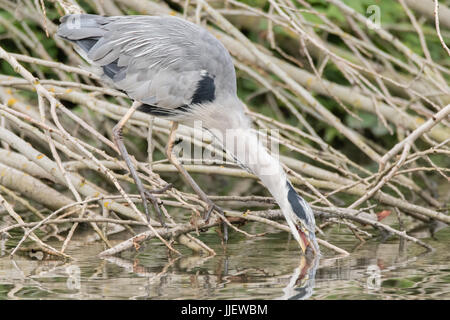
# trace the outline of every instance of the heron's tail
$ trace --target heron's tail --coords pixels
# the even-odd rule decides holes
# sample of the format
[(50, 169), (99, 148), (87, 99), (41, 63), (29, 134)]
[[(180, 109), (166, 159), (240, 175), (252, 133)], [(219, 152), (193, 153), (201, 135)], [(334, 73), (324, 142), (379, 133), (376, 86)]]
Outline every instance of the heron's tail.
[[(116, 60), (105, 63), (96, 63), (99, 61), (94, 61), (91, 59), (92, 49), (96, 44), (102, 41), (101, 39), (108, 31), (105, 27), (106, 24), (118, 18), (119, 17), (106, 17), (90, 14), (70, 14), (61, 18), (57, 33), (57, 36), (74, 43), (76, 51), (87, 61), (94, 66), (101, 67), (101, 69), (96, 69), (92, 71), (100, 75), (104, 74), (111, 79), (115, 77), (123, 68), (119, 67)], [(105, 55), (109, 53), (106, 51)]]
[(57, 32), (57, 36), (75, 43), (86, 53), (89, 51), (106, 32), (101, 26), (106, 18), (97, 15), (87, 14), (69, 14), (71, 15), (66, 15), (60, 19), (60, 24)]

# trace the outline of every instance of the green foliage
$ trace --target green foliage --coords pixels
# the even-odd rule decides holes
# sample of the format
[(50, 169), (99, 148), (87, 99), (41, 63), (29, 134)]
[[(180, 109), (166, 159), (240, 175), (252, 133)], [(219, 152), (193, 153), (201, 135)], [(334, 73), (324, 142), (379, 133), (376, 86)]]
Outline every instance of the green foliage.
[(345, 116), (345, 123), (350, 127), (359, 130), (363, 130), (365, 129), (370, 130), (373, 135), (377, 137), (380, 137), (388, 134), (388, 131), (379, 120), (376, 115), (369, 113), (363, 112), (359, 112), (358, 115), (361, 119), (361, 120), (349, 115)]
[[(416, 54), (424, 56), (423, 50), (418, 37), (408, 17), (399, 2), (394, 0), (342, 0), (349, 6), (364, 16), (369, 17), (374, 13), (366, 11), (370, 6), (375, 5), (379, 7), (382, 26), (397, 25), (401, 24), (410, 26), (410, 32), (401, 32), (394, 29), (389, 31)], [(318, 97), (319, 101), (338, 117), (342, 119), (345, 124), (358, 131), (374, 137), (382, 146), (387, 147), (392, 146), (397, 141), (395, 135), (391, 135), (376, 115), (353, 110), (362, 120), (357, 119), (344, 112), (335, 100), (327, 97)], [(324, 0), (311, 0), (307, 2), (315, 9), (340, 26), (344, 31), (354, 34), (342, 12), (335, 6)], [(284, 51), (305, 62), (299, 54), (298, 39), (293, 39), (293, 35), (282, 28), (278, 27), (273, 29), (277, 39), (277, 43)], [(431, 28), (425, 35), (426, 42), (431, 55), (435, 61), (444, 60), (449, 60), (438, 39), (435, 30)], [(317, 119), (310, 118), (311, 124), (323, 134), (325, 140), (335, 146), (339, 146), (342, 138), (341, 134), (334, 128), (321, 124)], [(370, 35), (373, 42), (376, 46), (401, 60), (406, 62), (405, 57), (389, 43), (377, 36), (363, 24), (359, 24), (362, 29)], [(350, 84), (335, 64), (328, 63), (323, 72), (323, 78), (342, 85), (349, 86)], [(324, 34), (327, 41), (334, 44), (339, 51), (348, 52), (348, 48), (342, 39), (332, 34)], [(247, 81), (242, 80), (238, 82), (240, 92), (243, 98), (258, 89), (258, 83), (254, 86), (249, 86)], [(252, 99), (250, 106), (267, 115), (273, 116), (271, 109), (267, 107), (266, 102), (259, 100), (257, 105)], [(317, 24), (324, 24), (318, 16), (310, 13), (302, 12), (302, 16), (308, 21)], [(245, 0), (244, 3), (263, 9), (267, 9), (268, 1)], [(258, 35), (256, 31), (246, 34), (252, 39), (261, 43)], [(297, 123), (289, 113), (286, 120), (290, 123)], [(428, 24), (422, 24), (423, 29), (428, 28)], [(306, 9), (300, 5), (298, 5), (299, 9)], [(308, 69), (308, 61), (304, 67)], [(261, 32), (261, 25), (257, 32)], [(420, 18), (416, 13), (416, 19)], [(262, 43), (267, 46), (266, 42)]]
[(410, 280), (406, 278), (404, 279), (391, 279), (383, 281), (382, 286), (382, 287), (391, 288), (398, 288), (402, 289), (407, 288), (411, 288), (415, 286), (416, 282)]
[(268, 4), (268, 1), (266, 0), (240, 0), (240, 2), (244, 3), (252, 7), (263, 8)]

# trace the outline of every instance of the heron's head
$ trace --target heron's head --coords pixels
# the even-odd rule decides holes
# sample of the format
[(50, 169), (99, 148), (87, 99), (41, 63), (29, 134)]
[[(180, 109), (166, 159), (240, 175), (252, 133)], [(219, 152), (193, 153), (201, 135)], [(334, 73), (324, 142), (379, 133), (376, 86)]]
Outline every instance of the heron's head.
[(289, 206), (288, 211), (285, 216), (291, 231), (298, 242), (303, 252), (306, 253), (308, 249), (312, 250), (317, 255), (321, 253), (315, 236), (315, 219), (312, 210), (306, 201), (300, 196), (297, 193), (289, 182), (287, 182), (288, 194), (288, 200)]

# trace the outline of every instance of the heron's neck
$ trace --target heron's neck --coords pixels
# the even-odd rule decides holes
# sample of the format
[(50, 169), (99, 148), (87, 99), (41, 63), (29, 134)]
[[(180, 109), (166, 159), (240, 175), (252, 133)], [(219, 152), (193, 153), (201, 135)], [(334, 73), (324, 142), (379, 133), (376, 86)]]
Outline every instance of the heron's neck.
[(244, 108), (236, 96), (231, 96), (213, 104), (206, 108), (195, 110), (202, 110), (196, 114), (196, 117), (202, 119), (205, 127), (212, 131), (221, 142), (227, 151), (234, 156), (236, 160), (252, 173), (258, 177), (276, 200), (285, 216), (291, 213), (288, 193), (294, 189), (289, 189), (290, 184), (284, 171), (277, 157), (272, 156), (263, 145), (258, 136), (256, 131), (251, 129), (251, 124), (249, 119), (244, 112)]
[[(256, 133), (248, 127), (229, 130), (224, 134), (225, 140), (225, 147), (236, 159), (240, 163), (246, 167), (249, 171), (257, 176), (276, 200), (284, 214), (289, 211), (288, 193), (289, 191), (288, 186), (289, 182), (287, 176), (282, 167), (274, 151), (271, 156)], [(235, 142), (230, 144), (230, 140)]]
[(289, 181), (277, 157), (270, 154), (258, 138), (257, 133), (251, 130), (250, 125), (246, 125), (241, 123), (239, 127), (235, 126), (231, 129), (222, 131), (222, 142), (226, 150), (232, 154), (238, 162), (259, 178), (272, 195), (278, 204), (287, 222), (292, 233), (300, 245), (305, 244), (305, 239), (300, 239), (301, 236), (305, 237), (304, 231), (298, 232), (298, 224), (300, 223), (302, 227), (308, 229), (309, 240), (315, 249), (315, 252), (320, 252), (315, 236), (315, 221), (313, 212), (307, 202), (300, 196), (296, 192)]

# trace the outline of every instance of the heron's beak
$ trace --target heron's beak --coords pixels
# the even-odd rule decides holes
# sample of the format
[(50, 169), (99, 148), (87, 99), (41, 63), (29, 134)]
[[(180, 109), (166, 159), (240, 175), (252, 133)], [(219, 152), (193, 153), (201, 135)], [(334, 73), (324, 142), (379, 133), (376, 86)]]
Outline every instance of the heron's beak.
[(309, 247), (313, 252), (315, 256), (316, 255), (320, 254), (320, 252), (318, 244), (314, 233), (309, 232), (307, 228), (304, 227), (302, 223), (297, 223), (296, 226), (297, 230), (299, 234), (299, 244), (302, 250), (302, 252), (304, 255)]
[(296, 226), (300, 237), (299, 236), (299, 241), (298, 241), (300, 246), (302, 250), (302, 253), (305, 254), (308, 243), (304, 233), (298, 225)]
[(296, 192), (290, 183), (288, 181), (287, 184), (288, 190), (287, 199), (292, 210), (287, 210), (283, 211), (284, 214), (292, 233), (298, 242), (302, 250), (303, 254), (307, 253), (308, 248), (311, 248), (315, 256), (320, 255), (320, 250), (315, 237), (315, 228), (316, 230), (314, 214), (308, 203), (300, 196)]

